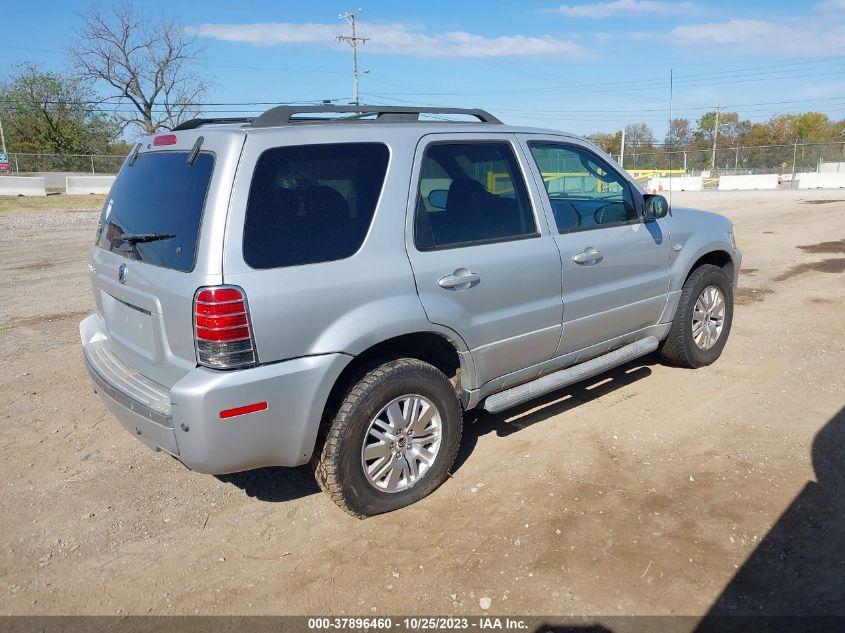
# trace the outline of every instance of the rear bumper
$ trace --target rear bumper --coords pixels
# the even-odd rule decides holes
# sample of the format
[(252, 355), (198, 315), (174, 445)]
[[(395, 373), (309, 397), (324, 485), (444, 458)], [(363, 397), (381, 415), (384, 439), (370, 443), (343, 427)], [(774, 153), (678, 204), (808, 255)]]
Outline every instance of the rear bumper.
[[(155, 384), (109, 354), (99, 353), (110, 344), (99, 319), (95, 313), (80, 323), (85, 362), (97, 392), (107, 407), (123, 426), (138, 439), (152, 448), (168, 452), (193, 470), (204, 473), (221, 474), (268, 466), (296, 466), (308, 462), (313, 450), (324, 406), (331, 388), (351, 357), (343, 354), (330, 354), (307, 357), (235, 371), (217, 371), (197, 366), (169, 389)], [(266, 401), (266, 410), (221, 420), (221, 411), (251, 404)]]
[(163, 450), (178, 457), (179, 451), (170, 416), (158, 413), (148, 404), (120, 389), (106, 377), (107, 371), (89, 356), (89, 350), (83, 353), (86, 367), (95, 387), (95, 392), (99, 394), (104, 403), (125, 429), (134, 435), (145, 444), (155, 450)]

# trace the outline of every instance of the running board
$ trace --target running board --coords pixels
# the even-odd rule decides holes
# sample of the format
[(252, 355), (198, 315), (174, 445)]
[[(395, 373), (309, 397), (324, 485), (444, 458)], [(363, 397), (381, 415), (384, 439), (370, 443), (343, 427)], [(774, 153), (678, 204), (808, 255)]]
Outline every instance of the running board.
[(539, 378), (487, 397), (483, 405), (483, 409), (494, 414), (561, 388), (587, 379), (656, 350), (659, 343), (656, 337), (650, 336), (593, 359)]

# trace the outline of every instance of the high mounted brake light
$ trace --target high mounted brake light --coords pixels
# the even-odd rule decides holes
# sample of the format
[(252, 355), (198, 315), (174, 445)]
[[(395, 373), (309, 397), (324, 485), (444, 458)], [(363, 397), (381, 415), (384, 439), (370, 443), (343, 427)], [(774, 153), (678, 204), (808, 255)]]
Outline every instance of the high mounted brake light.
[(230, 286), (200, 288), (197, 292), (194, 301), (194, 329), (195, 345), (198, 363), (211, 368), (220, 369), (240, 368), (254, 365), (257, 361), (252, 334), (246, 297), (242, 289)]
[(158, 146), (173, 145), (177, 143), (177, 138), (175, 134), (167, 134), (154, 137), (153, 142), (153, 146)]

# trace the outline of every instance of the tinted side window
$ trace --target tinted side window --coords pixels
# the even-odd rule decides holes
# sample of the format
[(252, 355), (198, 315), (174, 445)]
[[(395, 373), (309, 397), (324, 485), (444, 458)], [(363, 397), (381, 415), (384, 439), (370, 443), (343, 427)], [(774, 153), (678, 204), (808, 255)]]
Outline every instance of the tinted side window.
[(259, 158), (253, 176), (248, 199), (244, 229), (243, 247), (244, 261), (252, 267), (262, 269), (291, 266), (336, 260), (351, 256), (360, 248), (369, 229), (385, 178), (389, 154), (388, 148), (382, 143), (348, 143), (281, 147), (267, 150)]
[(526, 187), (510, 144), (505, 142), (437, 143), (426, 148), (422, 163), (415, 217), (415, 245), (421, 250), (429, 250), (468, 243), (503, 240), (536, 235), (536, 227)]
[(639, 220), (629, 184), (603, 160), (593, 153), (579, 147), (540, 143), (529, 143), (530, 150), (542, 175), (555, 217), (558, 229), (561, 233), (635, 221)]

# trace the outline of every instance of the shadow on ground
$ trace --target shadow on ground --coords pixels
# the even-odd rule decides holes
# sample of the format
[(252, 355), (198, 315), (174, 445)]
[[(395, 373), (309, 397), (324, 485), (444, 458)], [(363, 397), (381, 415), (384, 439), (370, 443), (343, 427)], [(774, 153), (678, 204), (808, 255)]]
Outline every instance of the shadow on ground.
[[(466, 415), (461, 447), (452, 472), (462, 466), (474, 449), (480, 436), (493, 432), (501, 438), (607, 394), (652, 374), (649, 366), (658, 362), (656, 357), (648, 356), (628, 363), (593, 379), (560, 390), (502, 414), (492, 415), (482, 411), (473, 411)], [(243, 490), (249, 496), (265, 502), (285, 502), (318, 493), (319, 489), (309, 465), (294, 468), (272, 467), (219, 476), (220, 481), (231, 484)]]
[[(697, 629), (697, 633), (707, 633), (729, 630), (730, 619), (721, 616), (788, 616), (812, 619), (791, 626), (794, 631), (845, 630), (845, 406), (816, 435), (812, 449), (812, 461), (817, 481), (807, 484), (752, 553), (717, 599)], [(837, 616), (836, 620), (826, 619), (830, 616)]]
[[(845, 630), (845, 406), (816, 434), (812, 449), (812, 459), (816, 480), (808, 482), (741, 567), (696, 626), (695, 618), (688, 616), (671, 616), (590, 618), (597, 622), (581, 631), (644, 631), (665, 633), (694, 630), (694, 633), (781, 633), (840, 633)], [(576, 627), (541, 624), (535, 631), (575, 631)]]
[(465, 417), (463, 436), (460, 449), (452, 471), (456, 472), (467, 460), (475, 448), (479, 438), (493, 432), (499, 437), (505, 437), (535, 424), (547, 421), (552, 417), (565, 413), (574, 408), (597, 399), (636, 382), (651, 375), (651, 366), (659, 363), (658, 358), (652, 354), (622, 365), (593, 378), (561, 389), (501, 413), (491, 414), (479, 409), (468, 412)]
[(229, 483), (243, 490), (249, 496), (265, 502), (284, 502), (312, 495), (320, 492), (309, 464), (295, 468), (272, 467), (219, 476), (216, 478), (225, 483)]

